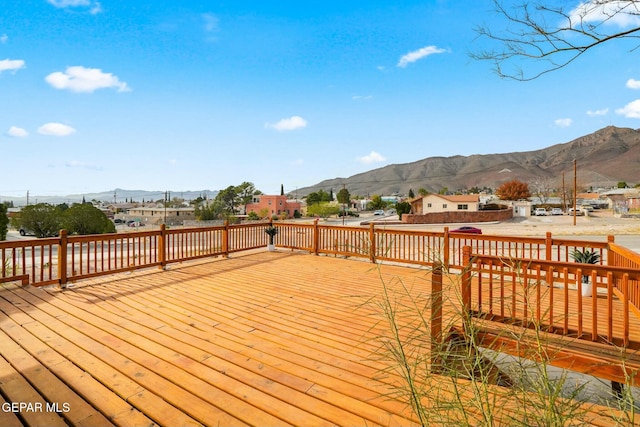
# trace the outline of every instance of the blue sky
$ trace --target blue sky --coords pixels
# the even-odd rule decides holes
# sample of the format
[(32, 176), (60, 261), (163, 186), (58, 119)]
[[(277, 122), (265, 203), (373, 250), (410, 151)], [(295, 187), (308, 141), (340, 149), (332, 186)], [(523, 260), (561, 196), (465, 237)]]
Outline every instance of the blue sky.
[(489, 0), (461, 1), (295, 1), (35, 0), (0, 0), (0, 149), (2, 153), (1, 196), (54, 195), (107, 191), (115, 188), (180, 191), (223, 188), (249, 180), (265, 193), (279, 193), (281, 183), (287, 192), (334, 177), (346, 177), (386, 165), (411, 162), (428, 157), (530, 151), (571, 140), (609, 125), (637, 128), (640, 115), (640, 61), (629, 45), (620, 43), (599, 47), (562, 70), (527, 83), (501, 79), (493, 73), (489, 64), (472, 60), (468, 54), (487, 44), (473, 32), (478, 25), (505, 26), (492, 11)]

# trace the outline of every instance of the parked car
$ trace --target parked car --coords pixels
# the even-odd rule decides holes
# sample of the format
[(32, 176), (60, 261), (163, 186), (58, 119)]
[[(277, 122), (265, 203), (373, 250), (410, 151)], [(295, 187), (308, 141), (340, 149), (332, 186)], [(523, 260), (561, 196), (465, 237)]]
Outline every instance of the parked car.
[(22, 236), (31, 235), (35, 235), (35, 233), (34, 232), (23, 227), (22, 226), (19, 230), (19, 234)]
[(563, 215), (563, 212), (561, 208), (552, 208), (551, 213), (551, 215)]
[(128, 225), (130, 227), (137, 227), (144, 226), (145, 224), (141, 222), (139, 222), (131, 221), (133, 222), (129, 222)]
[[(575, 213), (576, 216), (580, 216), (584, 215), (584, 211), (579, 208), (576, 208)], [(573, 208), (569, 208), (568, 213), (568, 215), (574, 215), (574, 210)]]
[(374, 213), (374, 215), (384, 215), (384, 210), (375, 210)]
[(464, 226), (453, 230), (450, 230), (450, 233), (456, 233), (475, 234), (482, 234), (482, 230), (478, 228), (469, 226)]
[(537, 216), (546, 216), (547, 214), (547, 212), (545, 208), (536, 208), (534, 212), (534, 215)]
[(584, 205), (580, 208), (584, 211), (587, 212), (592, 212), (594, 211), (594, 207), (590, 205)]

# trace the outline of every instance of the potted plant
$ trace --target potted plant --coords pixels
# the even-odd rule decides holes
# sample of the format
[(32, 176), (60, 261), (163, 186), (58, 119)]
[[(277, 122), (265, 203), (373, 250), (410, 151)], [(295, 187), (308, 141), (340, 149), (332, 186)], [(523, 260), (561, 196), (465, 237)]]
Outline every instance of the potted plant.
[[(582, 251), (575, 249), (570, 254), (574, 261), (578, 263), (589, 264), (597, 264), (600, 259), (600, 255), (596, 251), (586, 248)], [(592, 296), (593, 292), (593, 283), (590, 282), (588, 275), (582, 275), (582, 296)]]
[(274, 226), (270, 225), (265, 229), (265, 233), (268, 234), (269, 238), (268, 250), (270, 251), (274, 251), (275, 250), (274, 239), (275, 235), (278, 233), (278, 229)]

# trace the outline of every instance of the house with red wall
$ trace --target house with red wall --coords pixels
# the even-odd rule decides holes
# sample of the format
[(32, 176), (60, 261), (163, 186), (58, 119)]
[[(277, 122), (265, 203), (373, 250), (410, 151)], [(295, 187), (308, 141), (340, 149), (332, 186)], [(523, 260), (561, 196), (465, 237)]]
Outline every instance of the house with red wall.
[(301, 213), (301, 202), (290, 200), (289, 201), (285, 195), (255, 195), (252, 202), (246, 205), (246, 214), (253, 212), (259, 215), (266, 211), (269, 217), (275, 215), (280, 216), (285, 213), (287, 218), (294, 218), (296, 212)]

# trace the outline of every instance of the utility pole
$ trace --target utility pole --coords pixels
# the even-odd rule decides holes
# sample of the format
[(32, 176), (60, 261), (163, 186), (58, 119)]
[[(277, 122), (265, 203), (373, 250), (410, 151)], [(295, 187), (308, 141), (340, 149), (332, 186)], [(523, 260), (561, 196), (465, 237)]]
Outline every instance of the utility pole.
[(167, 209), (168, 197), (168, 191), (165, 191), (164, 198), (165, 198), (164, 209), (164, 221), (163, 221), (166, 226)]
[(26, 197), (26, 204), (28, 207), (29, 203), (29, 190), (27, 190)]
[(563, 170), (562, 175), (562, 206), (564, 212), (567, 208), (566, 197), (565, 178), (565, 173)]
[(574, 161), (574, 187), (573, 208), (573, 225), (576, 226), (576, 222), (577, 194), (577, 163), (575, 158)]

